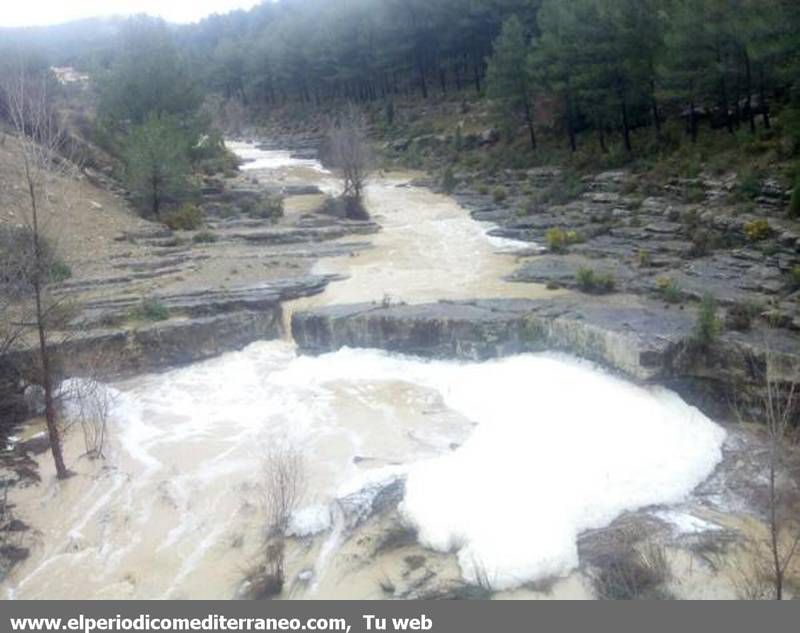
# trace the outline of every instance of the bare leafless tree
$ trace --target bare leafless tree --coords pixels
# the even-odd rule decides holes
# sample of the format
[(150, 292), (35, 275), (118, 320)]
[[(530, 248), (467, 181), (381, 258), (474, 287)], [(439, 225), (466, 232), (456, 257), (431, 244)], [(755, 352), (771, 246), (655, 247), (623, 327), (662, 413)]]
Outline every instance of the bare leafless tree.
[(756, 597), (765, 597), (765, 587), (771, 585), (773, 599), (782, 600), (785, 594), (786, 576), (800, 548), (800, 522), (796, 514), (797, 495), (793, 488), (793, 477), (785, 475), (791, 474), (792, 449), (796, 448), (796, 437), (800, 407), (797, 382), (790, 380), (781, 380), (773, 375), (773, 368), (778, 366), (777, 358), (770, 350), (769, 344), (765, 343), (766, 352), (761, 364), (755, 358), (750, 366), (762, 366), (763, 378), (755, 408), (747, 408), (741, 404), (737, 408), (740, 419), (744, 420), (750, 417), (746, 412), (754, 410), (759, 412), (764, 425), (765, 444), (764, 469), (767, 482), (766, 505), (768, 536), (762, 540), (757, 538), (749, 545), (751, 560), (744, 569), (739, 569), (735, 582), (741, 594)]
[(266, 458), (263, 477), (264, 501), (269, 535), (276, 534), (286, 534), (292, 515), (297, 508), (305, 491), (305, 467), (303, 455), (299, 450), (290, 445), (271, 447)]
[(797, 384), (793, 382), (784, 386), (768, 376), (765, 381), (763, 400), (767, 438), (767, 450), (769, 550), (775, 589), (775, 599), (779, 600), (783, 599), (786, 573), (790, 566), (800, 544), (800, 524), (791, 511), (790, 503), (783, 488), (778, 485), (778, 475), (787, 465), (787, 454), (791, 439), (790, 435), (796, 426), (797, 404)]
[(116, 399), (115, 392), (94, 376), (87, 378), (77, 379), (70, 382), (68, 392), (61, 396), (67, 399), (70, 412), (70, 423), (79, 425), (84, 439), (85, 455), (93, 459), (103, 458), (109, 418)]
[(25, 241), (20, 250), (30, 258), (25, 267), (23, 280), (33, 306), (31, 324), (35, 332), (38, 361), (38, 379), (44, 391), (45, 413), (51, 450), (58, 478), (63, 479), (69, 476), (63, 457), (60, 425), (56, 403), (56, 368), (51, 336), (65, 319), (64, 305), (60, 301), (53, 299), (48, 290), (53, 274), (53, 228), (48, 226), (53, 204), (66, 204), (54, 191), (54, 186), (60, 178), (73, 177), (77, 171), (76, 164), (65, 158), (66, 138), (48, 96), (48, 78), (47, 74), (31, 75), (20, 62), (18, 71), (5, 79), (4, 90), (7, 114), (20, 146), (22, 169), (21, 183), (25, 192), (26, 202), (19, 212), (24, 221), (24, 230), (19, 236)]
[(343, 197), (358, 201), (362, 199), (363, 190), (373, 164), (372, 156), (366, 134), (366, 127), (363, 115), (356, 107), (351, 105), (342, 112), (330, 128), (328, 138), (330, 161), (335, 168), (341, 171), (343, 182)]
[(305, 492), (305, 463), (302, 453), (288, 442), (278, 442), (270, 448), (265, 459), (262, 478), (263, 505), (265, 520), (261, 558), (247, 573), (251, 596), (255, 598), (265, 598), (280, 594), (283, 589), (285, 578), (286, 541), (292, 517), (301, 502)]

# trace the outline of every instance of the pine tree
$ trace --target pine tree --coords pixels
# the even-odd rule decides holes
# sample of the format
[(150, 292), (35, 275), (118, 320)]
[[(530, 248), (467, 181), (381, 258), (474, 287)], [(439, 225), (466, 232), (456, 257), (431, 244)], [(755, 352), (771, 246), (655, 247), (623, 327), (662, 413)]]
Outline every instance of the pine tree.
[(669, 26), (665, 36), (666, 46), (661, 69), (662, 79), (669, 95), (677, 98), (687, 106), (685, 114), (688, 130), (693, 143), (697, 141), (700, 110), (709, 93), (709, 71), (716, 62), (713, 47), (710, 43), (707, 22), (707, 0), (674, 0), (670, 10)]
[(512, 16), (503, 25), (502, 30), (494, 45), (494, 52), (488, 61), (487, 80), (488, 95), (499, 103), (508, 118), (513, 119), (521, 114), (528, 129), (532, 150), (537, 146), (533, 117), (532, 83), (527, 63), (528, 45), (522, 23), (516, 16)]
[(535, 41), (528, 62), (529, 72), (535, 84), (559, 96), (563, 104), (564, 126), (568, 136), (570, 147), (573, 152), (577, 149), (576, 135), (578, 114), (577, 102), (573, 77), (577, 62), (580, 43), (577, 39), (576, 21), (578, 17), (574, 9), (575, 5), (557, 0), (544, 0), (537, 16), (540, 35)]
[(177, 199), (187, 191), (189, 169), (187, 136), (173, 119), (152, 115), (141, 125), (136, 127), (127, 138), (124, 150), (125, 173), (128, 186), (144, 209), (159, 220), (164, 204)]

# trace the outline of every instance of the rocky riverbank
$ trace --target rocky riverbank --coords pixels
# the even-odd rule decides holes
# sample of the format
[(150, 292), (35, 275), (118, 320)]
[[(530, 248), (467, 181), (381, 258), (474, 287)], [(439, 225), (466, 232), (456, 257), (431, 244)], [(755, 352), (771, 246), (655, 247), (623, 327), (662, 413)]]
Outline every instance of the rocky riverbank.
[(748, 392), (753, 396), (763, 385), (764, 375), (789, 382), (800, 382), (800, 348), (784, 337), (769, 338), (771, 331), (764, 330), (724, 335), (713, 347), (700, 351), (692, 348), (692, 335), (696, 317), (692, 309), (666, 309), (657, 301), (631, 295), (598, 298), (572, 295), (539, 300), (498, 300), (410, 305), (367, 304), (325, 307), (293, 315), (292, 331), (300, 349), (308, 353), (332, 352), (342, 347), (377, 348), (427, 357), (478, 360), (534, 351), (557, 350), (593, 360), (634, 380), (673, 387), (707, 411), (720, 414)]
[[(516, 217), (493, 195), (457, 191), (477, 219), (492, 222), (494, 236), (515, 241), (492, 240), (448, 197), (431, 194), (424, 179), (409, 184), (410, 174), (377, 177), (366, 193), (376, 222), (351, 223), (328, 216), (318, 208), (328, 178), (302, 156), (288, 170), (246, 171), (222, 188), (206, 192), (204, 228), (214, 239), (194, 239), (200, 232), (137, 227), (118, 235), (106, 259), (82, 263), (58, 291), (80, 300), (83, 331), (63, 343), (66, 374), (79, 374), (93, 352), (106, 349), (116, 362), (116, 376), (191, 363), (285, 333), (282, 302), (302, 299), (289, 307), (298, 351), (317, 355), (347, 346), (377, 348), (430, 358), (482, 360), (541, 350), (559, 350), (594, 361), (639, 383), (668, 385), (717, 417), (734, 398), (757, 390), (764, 375), (795, 382), (798, 374), (796, 333), (757, 314), (744, 329), (729, 328), (699, 354), (693, 342), (698, 303), (684, 297), (677, 303), (614, 278), (613, 293), (587, 292), (566, 273), (560, 281), (523, 275), (519, 271), (544, 261), (564, 262), (582, 256), (581, 267), (596, 266), (599, 258), (579, 253), (601, 235), (570, 240), (565, 252), (541, 252), (540, 240), (547, 242), (547, 229), (511, 232)], [(316, 468), (325, 470), (323, 455), (333, 459), (338, 476), (417, 460), (455, 453), (475, 429), (425, 389), (399, 381), (372, 386), (361, 377), (330, 387), (320, 366), (323, 397), (309, 385), (303, 369), (316, 359), (296, 358), (293, 346), (276, 342), (158, 376), (144, 376), (131, 403), (148, 402), (146, 410), (132, 405), (116, 467), (140, 487), (129, 491), (143, 505), (164, 501), (158, 515), (175, 518), (148, 526), (152, 544), (170, 541), (173, 524), (213, 527), (211, 550), (189, 530), (178, 538), (199, 557), (183, 575), (143, 578), (139, 559), (130, 561), (134, 575), (108, 572), (114, 583), (94, 588), (98, 595), (147, 596), (162, 591), (219, 596), (229, 589), (208, 581), (208, 570), (253, 562), (262, 529), (252, 508), (254, 430), (278, 434), (290, 409), (292, 428), (301, 420), (331, 423), (342, 441), (331, 441), (325, 433), (311, 433)], [(342, 597), (342, 578), (370, 597), (487, 597), (495, 591), (466, 584), (454, 555), (424, 548), (402, 517), (403, 474), (334, 497), (318, 514), (331, 513), (321, 532), (300, 533), (290, 541), (291, 595)], [(734, 591), (692, 548), (719, 545), (718, 532), (732, 533), (729, 559), (737, 557), (752, 536), (735, 524), (732, 508), (761, 513), (752, 500), (763, 494), (755, 435), (731, 429), (716, 473), (679, 507), (649, 507), (623, 516), (606, 528), (579, 536), (580, 568), (567, 578), (522, 589), (508, 597), (592, 597), (591, 577), (612, 556), (631, 556), (646, 533), (673, 550), (671, 562), (682, 582), (715, 579), (714, 595), (729, 597)], [(249, 212), (260, 188), (286, 196), (283, 217), (255, 218)], [(213, 488), (236, 525), (229, 529), (218, 521), (219, 507), (198, 508), (188, 490)], [(76, 547), (92, 551), (106, 541), (99, 522)], [(192, 467), (184, 463), (185, 417), (192, 422)], [(115, 528), (120, 544), (129, 542), (130, 521), (123, 511)], [(269, 421), (252, 420), (250, 397), (257, 403), (277, 402), (264, 413)], [(145, 468), (153, 460), (182, 472), (178, 479)], [(240, 473), (234, 495), (228, 477), (209, 477), (207, 469)], [(92, 464), (81, 464), (83, 476), (72, 481), (97, 482)], [(637, 277), (657, 268), (652, 257), (647, 266), (631, 263)], [(671, 583), (669, 593), (689, 597), (699, 593)], [(49, 591), (39, 578), (26, 587), (26, 592)], [(354, 367), (345, 364), (334, 373), (339, 381)], [(128, 491), (127, 478), (120, 476), (112, 484)], [(433, 441), (439, 424), (447, 428), (442, 440)], [(107, 508), (117, 510), (113, 495), (103, 498)], [(645, 238), (637, 238), (625, 248), (636, 249)], [(222, 380), (229, 363), (234, 378)], [(94, 494), (81, 499), (95, 508)], [(612, 422), (616, 416), (612, 409), (602, 419)], [(140, 553), (148, 561), (152, 547)], [(513, 409), (526, 416), (525, 405)]]

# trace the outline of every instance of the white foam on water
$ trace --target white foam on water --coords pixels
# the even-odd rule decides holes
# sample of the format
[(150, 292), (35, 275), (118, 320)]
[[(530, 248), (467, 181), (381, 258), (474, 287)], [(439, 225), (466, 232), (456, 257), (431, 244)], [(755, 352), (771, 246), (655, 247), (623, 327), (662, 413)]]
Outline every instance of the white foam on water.
[(710, 521), (696, 516), (687, 512), (683, 512), (678, 510), (662, 510), (654, 513), (654, 516), (672, 525), (681, 534), (698, 534), (713, 531), (719, 531), (723, 528), (716, 523)]
[(226, 146), (245, 162), (240, 167), (241, 171), (271, 170), (289, 167), (306, 167), (324, 174), (329, 173), (318, 160), (295, 158), (290, 151), (280, 150), (264, 150), (251, 143), (232, 141), (226, 141)]
[(542, 252), (546, 249), (534, 242), (528, 242), (492, 235), (486, 232), (486, 239), (494, 248), (497, 252), (502, 253), (514, 254), (515, 253)]
[(307, 506), (293, 513), (287, 532), (291, 536), (306, 537), (318, 534), (329, 530), (332, 525), (332, 518), (331, 507), (326, 504), (314, 504), (316, 505)]
[[(340, 540), (331, 502), (345, 496), (372, 495), (399, 477), (406, 477), (406, 495), (399, 509), (426, 547), (455, 552), (466, 580), (485, 574), (498, 590), (543, 577), (566, 574), (578, 564), (576, 540), (581, 531), (606, 526), (625, 510), (678, 503), (710, 474), (720, 459), (724, 430), (668, 390), (640, 387), (612, 376), (591, 364), (560, 355), (530, 354), (481, 363), (429, 361), (372, 350), (344, 350), (316, 357), (297, 357), (291, 343), (260, 342), (212, 360), (119, 384), (110, 428), (115, 456), (131, 470), (95, 479), (63, 523), (63, 533), (50, 551), (16, 586), (25, 590), (52, 567), (81, 566), (100, 578), (111, 578), (131, 558), (180, 554), (181, 562), (150, 595), (180, 595), (195, 573), (207, 573), (238, 529), (237, 507), (257, 500), (258, 471), (269, 443), (289, 438), (304, 450), (311, 474), (306, 506), (293, 516), (292, 532), (300, 537), (330, 531), (318, 572)], [(433, 397), (446, 409), (476, 424), (457, 450), (448, 450), (447, 426), (430, 432), (438, 449), (411, 441), (389, 466), (354, 464), (355, 455), (394, 450), (393, 441), (369, 439), (369, 434), (407, 436), (413, 425), (434, 424), (420, 415)], [(82, 551), (70, 553), (68, 545), (79, 531)], [(114, 507), (118, 521), (102, 519)], [(154, 521), (163, 512), (170, 520)]]
[[(421, 543), (441, 551), (457, 550), (464, 578), (474, 581), (485, 574), (496, 589), (503, 589), (548, 576), (562, 576), (578, 565), (576, 538), (582, 531), (606, 526), (623, 512), (651, 505), (678, 503), (709, 475), (721, 458), (724, 430), (671, 392), (658, 388), (643, 388), (617, 378), (586, 362), (554, 354), (524, 355), (486, 363), (425, 362), (374, 351), (343, 350), (334, 354), (295, 360), (282, 376), (283, 381), (323, 382), (338, 380), (406, 380), (439, 390), (448, 406), (479, 423), (473, 433), (457, 451), (408, 466), (403, 515), (418, 528)], [(381, 473), (371, 472), (368, 479), (377, 480)], [(342, 486), (356, 489), (363, 481)]]

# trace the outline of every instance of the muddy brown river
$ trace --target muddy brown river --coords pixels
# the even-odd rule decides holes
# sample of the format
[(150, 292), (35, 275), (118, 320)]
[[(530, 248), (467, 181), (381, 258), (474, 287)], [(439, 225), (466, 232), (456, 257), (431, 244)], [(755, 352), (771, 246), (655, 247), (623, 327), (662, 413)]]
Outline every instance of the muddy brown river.
[[(486, 363), (430, 362), (368, 350), (346, 350), (317, 358), (299, 358), (290, 340), (260, 342), (208, 361), (111, 385), (114, 401), (106, 460), (81, 459), (82, 438), (69, 436), (64, 449), (76, 477), (57, 483), (46, 455), (40, 460), (42, 484), (12, 492), (19, 516), (37, 529), (31, 555), (1, 586), (7, 598), (234, 598), (262, 540), (263, 514), (260, 475), (269, 447), (288, 445), (303, 453), (307, 485), (291, 530), (296, 536), (289, 553), (289, 597), (384, 598), (386, 578), (400, 577), (409, 551), (375, 557), (345, 531), (335, 501), (372, 485), (404, 478), (408, 492), (399, 509), (405, 522), (417, 529), (420, 542), (412, 550), (427, 558), (439, 577), (473, 582), (481, 571), (505, 597), (542, 597), (519, 587), (548, 576), (557, 578), (555, 597), (591, 597), (585, 582), (576, 574), (578, 533), (606, 525), (624, 511), (650, 505), (680, 503), (718, 464), (725, 431), (666, 390), (638, 388), (579, 360), (556, 355), (528, 355)], [(320, 295), (286, 305), (287, 313), (304, 307), (389, 299), (411, 303), (457, 299), (549, 296), (543, 286), (502, 281), (516, 267), (516, 252), (531, 245), (493, 238), (452, 199), (408, 184), (413, 174), (375, 175), (367, 188), (367, 206), (382, 231), (368, 238), (373, 246), (352, 256), (320, 260), (314, 272), (348, 275)], [(293, 159), (289, 152), (264, 151), (247, 144), (231, 144), (249, 163), (243, 168), (261, 181), (315, 184), (327, 192), (336, 192), (337, 181), (315, 161)], [(368, 535), (388, 528), (376, 521), (362, 530)]]

